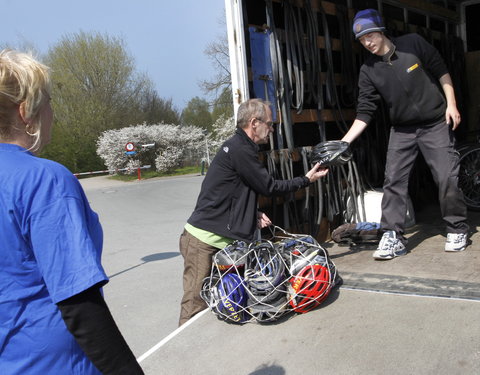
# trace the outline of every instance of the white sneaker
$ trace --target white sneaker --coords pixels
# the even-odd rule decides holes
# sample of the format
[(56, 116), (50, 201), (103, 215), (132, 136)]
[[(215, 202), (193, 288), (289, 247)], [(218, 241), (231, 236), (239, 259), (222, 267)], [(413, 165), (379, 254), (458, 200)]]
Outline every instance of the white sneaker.
[(448, 233), (447, 235), (447, 239), (445, 245), (445, 251), (450, 252), (457, 252), (465, 250), (467, 243), (467, 234), (465, 233)]
[(396, 233), (393, 231), (386, 231), (383, 235), (381, 240), (377, 249), (373, 254), (373, 259), (386, 260), (392, 259), (395, 257), (405, 255), (407, 251), (404, 244), (396, 237)]

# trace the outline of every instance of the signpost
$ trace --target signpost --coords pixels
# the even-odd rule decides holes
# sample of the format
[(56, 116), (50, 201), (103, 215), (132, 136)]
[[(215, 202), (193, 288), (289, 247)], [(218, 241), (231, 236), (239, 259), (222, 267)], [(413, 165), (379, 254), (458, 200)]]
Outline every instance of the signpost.
[(125, 153), (128, 155), (135, 155), (136, 153), (135, 146), (133, 142), (127, 142), (125, 146)]

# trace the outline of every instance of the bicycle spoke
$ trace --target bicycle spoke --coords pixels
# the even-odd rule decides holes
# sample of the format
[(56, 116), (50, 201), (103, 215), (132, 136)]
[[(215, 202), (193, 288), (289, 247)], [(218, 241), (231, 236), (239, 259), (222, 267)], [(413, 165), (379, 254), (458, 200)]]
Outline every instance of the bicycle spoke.
[(459, 185), (463, 192), (465, 197), (465, 201), (468, 208), (474, 210), (480, 210), (480, 145), (461, 149), (459, 180)]

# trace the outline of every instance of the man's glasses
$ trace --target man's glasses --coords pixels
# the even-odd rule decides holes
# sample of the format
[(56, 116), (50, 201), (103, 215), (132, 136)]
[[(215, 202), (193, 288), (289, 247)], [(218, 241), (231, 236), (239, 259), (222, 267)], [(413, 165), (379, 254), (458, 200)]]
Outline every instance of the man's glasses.
[(255, 119), (265, 124), (269, 127), (273, 127), (273, 123), (272, 121), (266, 122), (260, 119), (257, 118)]

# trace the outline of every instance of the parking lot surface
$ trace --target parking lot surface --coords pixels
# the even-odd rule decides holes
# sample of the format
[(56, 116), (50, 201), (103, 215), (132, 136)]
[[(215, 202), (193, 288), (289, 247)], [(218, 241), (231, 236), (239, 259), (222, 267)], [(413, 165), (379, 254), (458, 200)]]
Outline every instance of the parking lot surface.
[(110, 280), (104, 289), (106, 299), (121, 330), (147, 374), (272, 374), (480, 374), (480, 233), (480, 213), (470, 212), (471, 243), (465, 252), (447, 253), (443, 251), (445, 239), (440, 214), (434, 204), (415, 213), (417, 224), (408, 230), (409, 254), (390, 261), (374, 261), (372, 257), (373, 247), (340, 246), (330, 241), (324, 244), (332, 257), (344, 282), (320, 307), (306, 314), (290, 315), (272, 324), (256, 324), (234, 325), (219, 320), (209, 311), (200, 314), (180, 329), (177, 328), (182, 282), (183, 261), (178, 249), (178, 238), (193, 208), (204, 176), (191, 175), (179, 177), (137, 181), (125, 183), (98, 177), (80, 180), (92, 207), (100, 216), (105, 235), (103, 263)]

